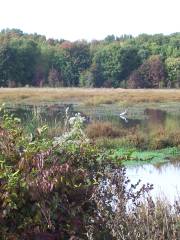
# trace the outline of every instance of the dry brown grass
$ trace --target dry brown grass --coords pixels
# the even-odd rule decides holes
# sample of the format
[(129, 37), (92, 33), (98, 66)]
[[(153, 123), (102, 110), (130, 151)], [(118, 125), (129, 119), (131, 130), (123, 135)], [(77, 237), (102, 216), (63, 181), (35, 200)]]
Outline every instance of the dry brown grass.
[(112, 89), (102, 88), (98, 89), (94, 88), (95, 89), (77, 88), (12, 88), (0, 88), (0, 102), (10, 102), (15, 101), (13, 102), (32, 103), (39, 103), (51, 101), (70, 101), (74, 102), (75, 101), (83, 103), (87, 105), (97, 105), (105, 103), (110, 104), (118, 102), (122, 103), (123, 102), (133, 103), (144, 102), (153, 102), (180, 101), (180, 90), (178, 89), (117, 89)]
[(90, 124), (89, 124), (86, 129), (86, 133), (88, 137), (92, 139), (105, 137), (108, 138), (113, 138), (120, 137), (124, 135), (125, 130), (123, 128), (122, 130), (115, 126), (113, 126), (113, 124), (109, 122), (94, 122)]
[(86, 129), (86, 133), (90, 139), (93, 139), (97, 146), (103, 147), (107, 149), (111, 149), (121, 147), (125, 147), (136, 148), (146, 150), (148, 149), (155, 150), (161, 149), (169, 147), (180, 147), (180, 129), (171, 130), (160, 128), (155, 131), (153, 131), (147, 135), (139, 129), (135, 127), (129, 128), (121, 128), (116, 126), (109, 122), (94, 122), (89, 124)]

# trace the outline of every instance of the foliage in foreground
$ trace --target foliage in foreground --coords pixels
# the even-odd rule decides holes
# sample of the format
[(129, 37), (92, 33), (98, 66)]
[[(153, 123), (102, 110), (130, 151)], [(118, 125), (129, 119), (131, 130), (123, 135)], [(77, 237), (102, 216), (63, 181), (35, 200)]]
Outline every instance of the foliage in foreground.
[(93, 214), (94, 208), (90, 196), (97, 181), (96, 177), (93, 173), (95, 170), (97, 154), (96, 149), (92, 147), (86, 140), (80, 127), (82, 122), (79, 116), (70, 119), (70, 130), (60, 137), (52, 140), (45, 139), (45, 128), (38, 129), (34, 139), (32, 139), (28, 136), (24, 135), (23, 130), (20, 125), (19, 119), (9, 117), (8, 115), (4, 115), (1, 123), (0, 140), (1, 155), (0, 156), (1, 161), (0, 182), (0, 231), (5, 239), (9, 239), (13, 236), (14, 237), (22, 236), (26, 239), (32, 235), (32, 237), (37, 234), (50, 232), (62, 239), (68, 239), (72, 236), (77, 236), (84, 238), (85, 230), (88, 223), (88, 216)]
[[(88, 240), (98, 239), (179, 239), (180, 231), (179, 206), (177, 202), (174, 209), (167, 205), (155, 205), (151, 199), (147, 197), (147, 206), (140, 202), (141, 197), (151, 189), (151, 185), (139, 187), (139, 182), (135, 185), (131, 185), (125, 175), (125, 170), (108, 159), (106, 155), (102, 153), (94, 146), (88, 140), (82, 129), (83, 118), (78, 114), (74, 117), (69, 119), (67, 111), (66, 113), (65, 133), (60, 137), (49, 139), (46, 136), (46, 127), (38, 128), (33, 137), (24, 133), (19, 119), (10, 116), (5, 113), (1, 118), (0, 131), (0, 228), (1, 235), (0, 239), (38, 239), (90, 239)], [(131, 206), (131, 210), (128, 210), (128, 206)]]

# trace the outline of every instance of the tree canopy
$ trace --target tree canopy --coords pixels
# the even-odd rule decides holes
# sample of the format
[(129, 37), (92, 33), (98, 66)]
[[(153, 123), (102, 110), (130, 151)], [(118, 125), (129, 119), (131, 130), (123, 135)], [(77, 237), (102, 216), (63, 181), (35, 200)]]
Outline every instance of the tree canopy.
[(119, 87), (148, 88), (171, 87), (179, 87), (180, 83), (180, 33), (174, 33), (170, 35), (156, 34), (155, 35), (141, 34), (136, 37), (129, 35), (117, 36), (109, 35), (103, 40), (99, 41), (95, 40), (88, 42), (84, 40), (73, 42), (67, 41), (63, 39), (59, 40), (55, 39), (48, 39), (44, 36), (36, 34), (27, 34), (18, 29), (5, 29), (0, 32), (0, 87), (37, 86), (47, 86), (56, 87), (65, 86), (72, 87), (76, 86), (87, 87)]

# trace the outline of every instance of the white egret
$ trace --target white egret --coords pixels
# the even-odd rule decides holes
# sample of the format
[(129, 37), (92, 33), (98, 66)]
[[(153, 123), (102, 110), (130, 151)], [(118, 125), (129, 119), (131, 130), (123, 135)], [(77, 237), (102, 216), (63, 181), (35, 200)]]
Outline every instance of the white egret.
[(120, 118), (123, 119), (127, 124), (128, 121), (125, 115), (127, 114), (127, 110), (125, 110), (125, 111), (119, 114)]
[(127, 114), (127, 110), (126, 110), (118, 115), (123, 116)]

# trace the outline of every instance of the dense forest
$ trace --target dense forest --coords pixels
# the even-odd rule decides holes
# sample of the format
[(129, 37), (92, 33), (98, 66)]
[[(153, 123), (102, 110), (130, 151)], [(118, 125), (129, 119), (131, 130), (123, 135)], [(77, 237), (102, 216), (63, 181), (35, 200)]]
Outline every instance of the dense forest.
[(156, 34), (154, 35), (142, 34), (136, 37), (129, 35), (125, 35), (118, 37), (111, 35), (100, 41), (94, 40), (90, 42), (83, 40), (72, 42), (64, 40), (46, 39), (46, 37), (38, 34), (27, 34), (18, 29), (5, 29), (0, 32), (0, 87), (7, 87), (36, 86), (40, 87), (44, 86), (57, 87), (112, 87), (135, 88), (176, 88), (180, 87), (180, 33), (174, 33), (170, 35)]

